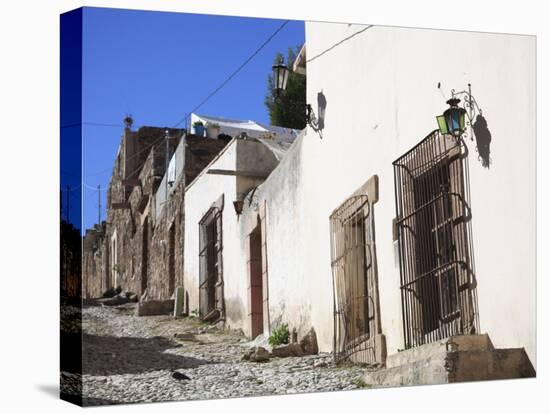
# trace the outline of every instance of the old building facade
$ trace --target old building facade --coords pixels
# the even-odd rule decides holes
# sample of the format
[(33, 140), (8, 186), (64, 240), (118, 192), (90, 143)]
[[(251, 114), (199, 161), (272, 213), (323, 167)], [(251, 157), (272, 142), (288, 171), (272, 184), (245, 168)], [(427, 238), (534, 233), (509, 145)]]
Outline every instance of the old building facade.
[[(488, 334), (495, 348), (524, 348), (529, 359), (536, 364), (535, 271), (535, 198), (534, 41), (531, 37), (421, 30), (307, 22), (307, 60), (302, 49), (309, 101), (313, 109), (312, 122), (288, 149), (272, 173), (244, 194), (241, 214), (236, 217), (226, 197), (216, 202), (219, 193), (234, 194), (234, 181), (204, 174), (188, 189), (185, 276), (191, 307), (200, 310), (201, 304), (223, 300), (226, 325), (243, 329), (247, 335), (268, 334), (281, 323), (286, 323), (301, 336), (313, 326), (322, 351), (333, 351), (337, 358), (379, 363), (405, 349), (413, 349), (451, 337)], [(446, 109), (446, 101), (455, 94), (476, 107), (465, 134), (461, 138), (437, 130), (436, 116)], [(201, 296), (209, 274), (224, 287), (224, 298)], [(201, 244), (198, 228), (214, 219), (211, 208), (220, 210), (210, 238)], [(214, 266), (199, 266), (210, 242), (214, 265), (223, 264), (223, 282)], [(208, 168), (232, 170), (239, 177), (239, 170), (227, 155)], [(453, 44), (453, 54), (442, 60), (440, 51)], [(405, 56), (414, 66), (400, 64)], [(215, 229), (224, 228), (220, 239)], [(505, 92), (499, 85), (508, 84)]]
[(222, 140), (207, 140), (189, 135), (184, 136), (182, 130), (147, 127), (143, 127), (136, 131), (126, 128), (120, 144), (107, 195), (107, 220), (86, 233), (83, 243), (83, 278), (85, 285), (85, 296), (89, 298), (99, 297), (109, 289), (120, 287), (124, 291), (137, 294), (142, 301), (168, 299), (173, 295), (176, 285), (182, 284), (182, 270), (183, 246), (183, 208), (185, 184), (193, 179), (198, 173), (227, 143)]
[[(307, 73), (307, 99), (313, 110), (311, 121), (295, 140), (283, 142), (272, 138), (233, 138), (229, 143), (170, 131), (170, 160), (184, 159), (183, 167), (170, 167), (161, 144), (153, 147), (138, 174), (118, 175), (127, 140), (123, 141), (111, 184), (110, 207), (106, 228), (90, 235), (90, 244), (101, 246), (88, 252), (85, 281), (92, 296), (114, 285), (140, 294), (142, 300), (171, 298), (177, 285), (184, 288), (186, 312), (196, 312), (204, 321), (222, 321), (226, 327), (241, 329), (251, 338), (267, 334), (284, 322), (301, 337), (314, 328), (320, 350), (333, 352), (336, 358), (383, 364), (404, 349), (415, 349), (450, 337), (488, 334), (498, 348), (524, 348), (529, 359), (536, 364), (535, 271), (535, 199), (534, 40), (528, 37), (410, 29), (308, 22), (306, 26), (307, 50), (302, 48), (300, 72)], [(455, 94), (476, 108), (463, 137), (437, 130), (436, 117)], [(452, 44), (453, 53), (440, 56)]]

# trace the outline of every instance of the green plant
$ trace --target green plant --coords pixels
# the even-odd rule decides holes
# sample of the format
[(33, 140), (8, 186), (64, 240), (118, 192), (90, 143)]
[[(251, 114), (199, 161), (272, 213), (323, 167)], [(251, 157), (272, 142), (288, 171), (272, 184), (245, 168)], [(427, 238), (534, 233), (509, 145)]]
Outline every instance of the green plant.
[[(297, 129), (303, 129), (306, 125), (306, 76), (291, 71), (288, 76), (287, 86), (284, 92), (277, 95), (275, 87), (275, 81), (272, 74), (268, 75), (267, 88), (264, 103), (268, 110), (271, 124), (283, 127)], [(291, 69), (301, 46), (294, 47), (287, 50), (286, 64)], [(283, 53), (278, 53), (273, 61), (274, 65), (284, 59)]]
[(220, 125), (216, 123), (208, 123), (207, 126), (208, 128), (215, 129), (220, 129)]
[(202, 121), (195, 121), (193, 124), (194, 127), (202, 126), (204, 125)]
[(359, 388), (371, 388), (372, 386), (372, 385), (367, 383), (362, 379), (360, 378), (354, 381), (354, 385), (355, 385)]
[(268, 343), (272, 346), (283, 344), (288, 344), (289, 340), (290, 334), (288, 327), (288, 324), (284, 323), (273, 329), (272, 333), (268, 339)]

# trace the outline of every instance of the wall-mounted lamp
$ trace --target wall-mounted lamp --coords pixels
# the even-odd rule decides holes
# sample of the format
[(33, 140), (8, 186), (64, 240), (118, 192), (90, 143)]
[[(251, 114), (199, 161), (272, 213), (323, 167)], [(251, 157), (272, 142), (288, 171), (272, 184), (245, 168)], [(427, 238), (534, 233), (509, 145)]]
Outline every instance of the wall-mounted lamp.
[[(482, 112), (471, 92), (471, 84), (468, 84), (468, 90), (457, 92), (453, 89), (451, 91), (452, 97), (446, 102), (449, 106), (442, 115), (436, 117), (440, 132), (443, 134), (451, 134), (457, 138), (466, 133), (466, 128), (472, 126), (476, 110), (481, 115)], [(457, 96), (462, 96), (464, 100), (462, 106), (460, 106), (461, 100)], [(472, 141), (473, 137), (470, 133)]]
[(457, 137), (463, 134), (465, 127), (465, 114), (466, 112), (464, 108), (458, 106), (460, 99), (456, 98), (451, 98), (446, 102), (450, 107), (441, 115), (436, 117), (438, 123), (439, 129), (442, 134), (451, 134)]
[(242, 200), (237, 200), (233, 201), (234, 208), (237, 215), (238, 216), (240, 216), (242, 212), (244, 204), (244, 201)]
[[(291, 71), (284, 63), (285, 62), (281, 59), (278, 64), (272, 66), (276, 97), (280, 97), (286, 89), (289, 75)], [(306, 113), (306, 123), (314, 128), (312, 117), (312, 108), (310, 104), (306, 104), (303, 108)]]
[(276, 95), (278, 96), (286, 90), (287, 83), (290, 72), (290, 69), (286, 66), (282, 60), (277, 64), (272, 66), (273, 74), (273, 78), (275, 82), (275, 87)]

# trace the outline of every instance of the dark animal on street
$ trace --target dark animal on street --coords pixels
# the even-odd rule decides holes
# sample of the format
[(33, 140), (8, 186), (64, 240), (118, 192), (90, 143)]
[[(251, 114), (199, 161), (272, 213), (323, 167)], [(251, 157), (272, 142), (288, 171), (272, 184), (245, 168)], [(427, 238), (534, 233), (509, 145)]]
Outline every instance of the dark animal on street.
[(192, 378), (190, 378), (186, 375), (177, 371), (173, 371), (172, 369), (172, 378), (173, 378), (180, 381), (185, 380), (189, 380)]

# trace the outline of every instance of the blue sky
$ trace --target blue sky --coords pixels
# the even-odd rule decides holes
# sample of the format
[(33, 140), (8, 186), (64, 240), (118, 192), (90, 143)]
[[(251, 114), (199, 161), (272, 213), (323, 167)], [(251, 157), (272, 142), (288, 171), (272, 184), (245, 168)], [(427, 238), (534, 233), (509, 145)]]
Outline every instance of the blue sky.
[[(205, 15), (93, 8), (85, 8), (83, 18), (83, 123), (119, 124), (121, 127), (88, 125), (83, 126), (83, 229), (89, 228), (97, 222), (97, 190), (93, 189), (99, 184), (106, 190), (122, 131), (122, 120), (127, 113), (131, 113), (136, 126), (173, 126), (218, 86), (262, 44), (284, 21), (278, 20)], [(269, 122), (268, 114), (263, 102), (267, 86), (267, 78), (277, 51), (285, 54), (289, 47), (301, 46), (304, 41), (304, 22), (291, 20), (225, 87), (199, 109), (197, 113), (233, 118)], [(101, 191), (102, 219), (105, 218), (105, 191)]]

